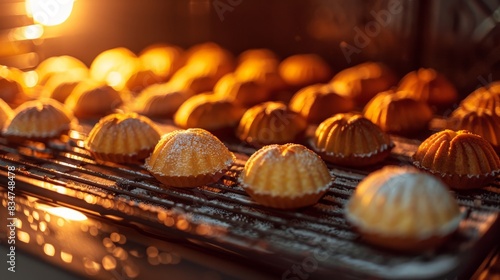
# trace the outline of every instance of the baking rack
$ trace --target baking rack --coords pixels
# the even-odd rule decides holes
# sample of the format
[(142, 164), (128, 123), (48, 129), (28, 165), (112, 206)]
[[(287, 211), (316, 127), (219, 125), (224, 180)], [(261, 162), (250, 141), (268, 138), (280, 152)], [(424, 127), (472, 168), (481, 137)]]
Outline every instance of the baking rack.
[[(216, 183), (192, 189), (165, 188), (140, 165), (127, 165), (95, 161), (83, 147), (85, 132), (73, 130), (66, 137), (46, 143), (32, 142), (12, 143), (0, 137), (0, 185), (7, 186), (7, 166), (16, 166), (16, 197), (18, 218), (21, 222), (18, 228), (21, 249), (81, 276), (102, 279), (141, 279), (154, 276), (167, 271), (179, 273), (180, 280), (189, 271), (197, 273), (209, 270), (220, 278), (227, 278), (314, 279), (326, 278), (349, 279), (383, 278), (402, 279), (451, 279), (471, 277), (498, 243), (500, 231), (500, 179), (482, 189), (465, 192), (454, 192), (464, 216), (457, 233), (443, 246), (435, 250), (418, 254), (402, 254), (366, 245), (345, 221), (343, 208), (359, 181), (372, 171), (389, 164), (404, 165), (411, 164), (410, 157), (419, 144), (420, 140), (392, 137), (396, 145), (387, 161), (367, 169), (351, 169), (328, 164), (328, 168), (335, 179), (332, 186), (316, 205), (298, 210), (276, 210), (256, 204), (237, 183), (237, 178), (253, 148), (229, 139), (225, 143), (237, 156), (236, 164)], [(53, 208), (74, 209), (87, 218), (82, 221), (55, 214)], [(7, 190), (2, 187), (0, 193), (2, 204), (7, 205)], [(2, 210), (0, 219), (4, 220), (6, 212)], [(0, 241), (5, 238), (0, 231)], [(90, 253), (85, 247), (93, 248)]]

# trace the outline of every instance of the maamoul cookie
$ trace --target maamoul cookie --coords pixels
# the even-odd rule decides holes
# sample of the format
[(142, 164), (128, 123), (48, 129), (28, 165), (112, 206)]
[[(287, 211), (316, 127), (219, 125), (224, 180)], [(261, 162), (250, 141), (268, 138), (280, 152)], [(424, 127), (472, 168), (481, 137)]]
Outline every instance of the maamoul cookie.
[(371, 99), (380, 92), (385, 91), (396, 85), (397, 81), (397, 76), (393, 71), (382, 63), (372, 62), (366, 62), (343, 70), (337, 73), (330, 82), (337, 92), (347, 97), (355, 100), (357, 104), (362, 105), (366, 104)]
[(430, 68), (421, 68), (409, 73), (401, 79), (398, 89), (405, 97), (409, 97), (421, 101), (426, 102), (431, 105), (435, 105), (439, 107), (445, 107), (453, 104), (458, 98), (458, 94), (455, 87), (444, 75), (439, 73), (435, 70)]
[(404, 97), (400, 94), (391, 90), (379, 93), (364, 107), (364, 116), (371, 121), (379, 126), (384, 132), (406, 135), (414, 135), (425, 129), (432, 118), (433, 114), (432, 110), (428, 104), (408, 97)]
[(308, 123), (317, 124), (338, 113), (343, 113), (351, 111), (354, 109), (355, 105), (354, 101), (347, 97), (340, 95), (330, 84), (315, 84), (306, 87), (298, 91), (292, 98), (289, 104), (289, 108), (293, 111), (298, 113), (307, 120)]
[(413, 156), (414, 165), (419, 168), (437, 176), (451, 188), (460, 189), (468, 189), (479, 188), (494, 180), (495, 176), (500, 173), (500, 160), (490, 143), (480, 136), (465, 130), (455, 131), (446, 129), (432, 135), (422, 142)]
[(361, 167), (374, 164), (383, 160), (389, 155), (393, 145), (389, 136), (385, 133), (377, 126), (359, 114), (346, 113), (348, 114), (338, 114), (322, 122), (315, 131), (315, 135), (311, 143), (312, 148), (326, 160), (335, 164), (347, 166)]
[(245, 190), (257, 203), (274, 208), (287, 209), (299, 208), (315, 204), (325, 193), (333, 182), (333, 179), (324, 163), (319, 156), (312, 151), (301, 145), (295, 144), (287, 144), (283, 145), (272, 145), (266, 146), (255, 152), (247, 161), (244, 168), (239, 177), (239, 183)]
[(239, 139), (257, 147), (272, 144), (283, 144), (295, 141), (304, 132), (307, 127), (307, 123), (305, 119), (298, 114), (288, 109), (286, 105), (280, 102), (273, 102), (269, 101), (255, 106), (247, 110), (241, 119), (237, 129), (236, 134)]
[(96, 159), (104, 161), (109, 161), (123, 163), (134, 163), (139, 162), (148, 157), (161, 137), (160, 131), (152, 121), (146, 117), (133, 113), (115, 113), (102, 118), (91, 130), (85, 142), (85, 148), (89, 150)]
[(202, 129), (194, 128), (186, 130), (178, 130), (164, 135), (156, 146), (150, 157), (146, 160), (145, 167), (155, 178), (166, 186), (179, 187), (195, 187), (215, 182), (221, 178), (225, 172), (230, 168), (236, 158), (220, 140), (207, 131)]
[(2, 135), (14, 141), (30, 140), (45, 141), (53, 138), (57, 138), (61, 135), (69, 130), (74, 120), (73, 115), (64, 105), (53, 99), (37, 99), (39, 100), (28, 101), (16, 108), (13, 115), (5, 124)]
[(442, 182), (433, 176), (419, 171), (412, 167), (387, 166), (382, 169), (373, 172), (360, 182), (345, 207), (345, 219), (350, 223), (366, 242), (378, 246), (394, 250), (403, 251), (419, 252), (435, 248), (447, 240), (458, 228), (462, 217), (457, 202)]

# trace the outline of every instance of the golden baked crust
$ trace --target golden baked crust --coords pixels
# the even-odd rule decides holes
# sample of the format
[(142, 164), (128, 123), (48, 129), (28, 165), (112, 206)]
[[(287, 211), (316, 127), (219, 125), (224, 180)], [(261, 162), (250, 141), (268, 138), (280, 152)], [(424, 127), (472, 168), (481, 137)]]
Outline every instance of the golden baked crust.
[(315, 131), (315, 135), (311, 144), (312, 148), (322, 156), (326, 160), (336, 164), (350, 166), (365, 166), (374, 164), (383, 160), (389, 155), (393, 145), (388, 135), (382, 132), (380, 128), (359, 114), (351, 114), (338, 114), (322, 122)]
[(365, 62), (349, 68), (347, 68), (337, 73), (330, 82), (337, 92), (347, 97), (354, 99), (358, 104), (363, 105), (365, 104), (377, 94), (387, 90), (396, 85), (397, 81), (397, 76), (393, 71), (382, 63), (372, 62)]
[(129, 78), (140, 69), (140, 61), (134, 53), (128, 49), (123, 47), (119, 47), (104, 51), (95, 57), (91, 64), (89, 73), (92, 80), (107, 84), (117, 90), (122, 90), (124, 89)]
[(145, 167), (155, 178), (167, 186), (180, 187), (193, 187), (202, 185), (217, 181), (234, 162), (235, 157), (220, 140), (204, 129), (193, 128), (186, 130), (178, 130), (164, 135), (156, 146), (150, 157), (146, 160)]
[(212, 132), (212, 131), (228, 127), (235, 127), (238, 123), (245, 111), (245, 109), (236, 105), (228, 100), (221, 98), (210, 93), (196, 95), (190, 98), (180, 106), (174, 117), (174, 121), (176, 125), (182, 128), (202, 128)]
[(231, 52), (212, 42), (208, 42), (193, 46), (185, 52), (185, 66), (190, 66), (197, 65), (196, 67), (202, 68), (204, 73), (210, 73), (211, 77), (217, 81), (219, 79), (226, 74), (232, 72), (235, 68), (235, 61), (234, 57)]
[(423, 102), (401, 96), (404, 94), (390, 90), (388, 91), (379, 93), (365, 106), (363, 115), (368, 119), (379, 126), (383, 131), (396, 134), (409, 135), (415, 134), (426, 128), (429, 122), (432, 118), (433, 113), (429, 105)]
[(139, 58), (142, 64), (145, 69), (151, 70), (154, 74), (160, 77), (162, 82), (166, 82), (181, 66), (182, 49), (178, 46), (166, 44), (154, 44), (146, 48), (139, 53)]
[(280, 74), (287, 84), (294, 87), (302, 87), (313, 84), (326, 82), (327, 80), (331, 78), (332, 72), (328, 64), (320, 56), (313, 54), (296, 54), (298, 55), (293, 55), (285, 59), (280, 63), (279, 68)]
[(500, 173), (500, 160), (490, 143), (480, 136), (465, 130), (455, 131), (446, 129), (432, 135), (422, 142), (413, 156), (414, 165), (439, 177), (448, 185), (452, 188), (463, 189), (477, 188), (488, 183), (495, 178), (496, 174)]
[(279, 61), (271, 59), (247, 59), (239, 65), (234, 74), (238, 80), (245, 81), (253, 81), (269, 90), (271, 92), (285, 89), (287, 86), (283, 79), (281, 77), (278, 70)]
[(12, 117), (5, 124), (3, 132), (3, 135), (14, 140), (27, 140), (27, 139), (44, 141), (52, 138), (56, 138), (71, 128), (72, 121), (74, 120), (73, 115), (64, 105), (53, 99), (37, 99), (39, 100), (28, 101), (16, 108)]
[(478, 108), (474, 111), (470, 111), (462, 107), (460, 107), (455, 110), (447, 120), (447, 128), (454, 130), (466, 130), (479, 135), (489, 142), (497, 152), (500, 152), (500, 116), (493, 113), (486, 109)]
[(270, 144), (283, 144), (295, 141), (307, 127), (307, 122), (298, 114), (288, 109), (286, 105), (280, 102), (273, 102), (269, 101), (255, 106), (247, 110), (241, 119), (237, 129), (236, 134), (239, 139), (257, 147)]
[(143, 90), (141, 92), (137, 97), (129, 101), (127, 106), (131, 110), (145, 116), (152, 117), (164, 117), (168, 118), (173, 116), (180, 106), (189, 98), (193, 96), (193, 92), (189, 90), (184, 90), (176, 89), (169, 83), (164, 83), (160, 84), (154, 84), (149, 86)]
[(306, 119), (308, 123), (312, 123), (316, 124), (321, 122), (337, 113), (343, 113), (348, 112), (354, 109), (355, 105), (354, 101), (341, 95), (329, 84), (315, 84), (306, 87), (298, 91), (292, 98), (289, 104), (289, 108), (293, 111), (298, 113)]
[(75, 116), (79, 118), (98, 118), (113, 113), (114, 110), (123, 103), (120, 93), (109, 86), (95, 83), (90, 81), (81, 81), (74, 89), (65, 102), (68, 109), (72, 110)]
[(462, 107), (470, 111), (474, 111), (477, 109), (481, 109), (488, 110), (492, 112), (498, 116), (500, 116), (500, 81), (499, 81), (488, 84), (490, 85), (479, 88), (470, 94), (460, 103), (460, 107)]
[(214, 94), (221, 98), (226, 99), (238, 105), (245, 107), (249, 107), (265, 101), (269, 99), (269, 90), (262, 85), (255, 81), (251, 80), (242, 80), (238, 78), (235, 74), (231, 73), (221, 78), (217, 83), (214, 88)]
[(0, 99), (0, 131), (1, 131), (8, 120), (13, 117), (14, 113), (14, 112), (8, 104), (2, 99)]
[(136, 72), (131, 75), (126, 82), (125, 86), (130, 92), (137, 93), (141, 91), (151, 85), (160, 83), (166, 80), (151, 70), (148, 69), (144, 70), (144, 69)]
[(78, 84), (87, 78), (87, 74), (83, 74), (79, 71), (75, 71), (69, 70), (70, 71), (60, 73), (56, 73), (50, 76), (42, 90), (41, 96), (54, 99), (62, 103), (64, 103), (67, 98)]
[(406, 251), (422, 251), (433, 248), (441, 243), (449, 236), (457, 230), (462, 218), (457, 202), (442, 182), (433, 176), (423, 173), (412, 167), (387, 166), (370, 174), (359, 183), (345, 207), (345, 218), (361, 235), (366, 241), (372, 244), (392, 249)]
[(80, 76), (86, 76), (90, 73), (87, 67), (83, 62), (76, 58), (68, 55), (64, 55), (62, 56), (56, 56), (50, 57), (44, 60), (37, 66), (36, 71), (38, 78), (38, 85), (45, 85), (50, 78), (54, 75), (60, 73), (66, 73), (71, 72), (75, 73)]
[(263, 147), (252, 155), (248, 160), (239, 178), (240, 184), (255, 201), (263, 205), (283, 209), (299, 208), (315, 204), (324, 194), (333, 182), (332, 178), (325, 164), (317, 154), (301, 145), (295, 144), (286, 144), (284, 145), (271, 145)]
[(277, 64), (279, 64), (279, 60), (278, 56), (274, 52), (269, 49), (261, 48), (257, 49), (249, 49), (242, 52), (238, 57), (238, 62), (239, 66), (244, 63), (250, 61), (272, 61)]
[(160, 139), (161, 135), (160, 131), (152, 121), (146, 117), (133, 113), (115, 113), (100, 119), (98, 123), (91, 130), (85, 142), (85, 147), (93, 154), (96, 159), (107, 161), (130, 163), (140, 161), (149, 156), (153, 149)]
[(192, 91), (195, 94), (204, 93), (202, 92), (212, 91), (219, 78), (217, 73), (213, 72), (212, 71), (211, 67), (207, 67), (202, 64), (194, 64), (190, 65), (187, 65), (179, 69), (172, 77), (169, 82), (175, 89)]
[(434, 105), (441, 107), (452, 105), (458, 98), (458, 94), (455, 87), (445, 76), (430, 68), (420, 68), (419, 70), (410, 72), (401, 79), (398, 90), (405, 94), (403, 96), (408, 97)]
[(17, 98), (24, 95), (24, 91), (22, 87), (17, 81), (10, 79), (9, 78), (0, 76), (0, 99), (1, 99), (8, 103), (12, 103), (16, 101)]

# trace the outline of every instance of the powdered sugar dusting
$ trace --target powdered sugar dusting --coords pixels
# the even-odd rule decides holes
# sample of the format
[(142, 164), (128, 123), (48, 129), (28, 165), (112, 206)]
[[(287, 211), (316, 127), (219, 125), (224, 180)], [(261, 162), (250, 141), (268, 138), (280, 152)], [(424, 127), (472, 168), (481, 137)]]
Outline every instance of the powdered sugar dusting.
[(190, 129), (183, 131), (174, 131), (163, 136), (150, 157), (146, 161), (146, 168), (154, 173), (165, 176), (190, 176), (202, 174), (211, 174), (229, 168), (235, 160), (235, 156), (227, 149), (221, 141), (207, 131), (200, 129)]

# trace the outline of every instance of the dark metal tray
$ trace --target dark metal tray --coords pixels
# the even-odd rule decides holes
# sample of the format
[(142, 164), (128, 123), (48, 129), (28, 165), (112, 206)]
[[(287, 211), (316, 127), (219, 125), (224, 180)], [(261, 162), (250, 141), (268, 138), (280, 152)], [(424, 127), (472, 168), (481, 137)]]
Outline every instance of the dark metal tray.
[[(440, 279), (469, 278), (477, 269), (490, 251), (497, 245), (500, 231), (500, 182), (498, 178), (492, 185), (475, 191), (454, 193), (465, 216), (457, 234), (441, 248), (421, 254), (404, 254), (383, 250), (364, 244), (345, 222), (343, 207), (359, 181), (370, 172), (388, 164), (410, 164), (409, 157), (419, 144), (419, 140), (392, 137), (396, 145), (389, 159), (377, 166), (361, 170), (327, 165), (335, 178), (334, 184), (317, 205), (299, 210), (285, 211), (266, 208), (253, 202), (235, 180), (249, 155), (254, 149), (228, 139), (225, 144), (237, 154), (237, 162), (219, 182), (194, 189), (166, 189), (140, 166), (96, 162), (83, 147), (84, 132), (71, 131), (68, 137), (45, 144), (34, 142), (14, 144), (0, 138), (0, 185), (7, 186), (7, 166), (16, 166), (16, 196), (18, 217), (22, 222), (17, 237), (26, 239), (18, 243), (21, 249), (85, 277), (127, 279), (159, 276), (166, 271), (177, 271), (181, 277), (190, 278), (187, 273), (215, 273), (220, 278), (246, 278), (265, 277), (289, 279), (336, 278), (360, 279), (373, 278), (412, 279)], [(84, 214), (85, 220), (79, 221), (51, 210), (60, 207), (74, 209)], [(7, 205), (7, 189), (0, 187), (2, 205)], [(4, 207), (0, 214), (1, 221), (7, 215)], [(0, 240), (6, 241), (1, 228)], [(67, 262), (68, 255), (72, 255), (72, 263)], [(176, 255), (176, 266), (171, 262)], [(58, 225), (60, 219), (65, 226)]]

